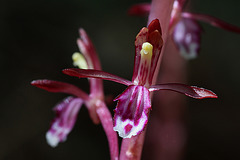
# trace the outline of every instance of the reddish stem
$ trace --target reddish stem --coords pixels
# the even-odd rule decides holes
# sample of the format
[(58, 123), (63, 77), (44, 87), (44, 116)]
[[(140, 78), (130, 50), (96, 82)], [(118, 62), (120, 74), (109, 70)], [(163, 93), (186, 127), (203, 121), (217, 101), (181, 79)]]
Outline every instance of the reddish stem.
[(96, 111), (98, 115), (104, 130), (108, 140), (110, 152), (111, 160), (118, 160), (118, 153), (119, 155), (118, 146), (118, 138), (116, 133), (113, 129), (112, 115), (111, 114), (105, 104), (105, 103), (99, 100), (96, 103)]
[[(156, 101), (157, 106), (153, 107), (154, 112), (151, 118), (151, 122), (149, 128), (149, 133), (150, 137), (147, 137), (147, 143), (146, 152), (148, 152), (148, 159), (165, 160), (176, 160), (181, 158), (184, 143), (185, 143), (185, 131), (183, 126), (182, 119), (185, 107), (185, 100), (181, 97), (183, 96), (176, 93), (165, 93), (158, 92), (156, 96)], [(171, 7), (173, 3), (173, 0), (153, 0), (152, 9), (150, 13), (149, 22), (154, 18), (159, 18), (162, 26), (163, 33), (164, 47), (161, 56), (165, 55), (163, 58), (163, 62), (161, 65), (161, 70), (159, 75), (159, 79), (158, 83), (174, 82), (178, 82), (180, 83), (185, 82), (186, 74), (186, 64), (183, 58), (179, 54), (172, 41), (171, 38), (167, 38), (170, 36), (168, 28), (170, 19), (171, 12), (167, 8)], [(153, 152), (151, 153), (149, 157), (149, 152)]]
[(127, 138), (123, 139), (122, 143), (120, 156), (120, 160), (139, 160), (141, 159), (141, 155), (144, 142), (145, 132), (147, 130), (143, 131), (140, 135), (135, 136), (131, 138)]
[[(153, 111), (150, 119), (151, 123), (148, 127), (148, 133), (149, 137), (146, 137), (146, 151), (149, 156), (149, 152), (151, 152), (151, 159), (162, 160), (177, 160), (181, 159), (183, 154), (186, 136), (184, 123), (185, 105), (186, 107), (185, 97), (177, 93), (171, 92), (162, 92), (160, 91), (155, 93), (154, 98), (153, 107)], [(175, 82), (182, 83), (186, 83), (186, 62), (180, 55), (174, 45), (171, 38), (169, 38), (164, 52), (168, 52), (163, 56), (163, 61), (158, 79), (158, 83)], [(147, 149), (151, 146), (151, 150)]]

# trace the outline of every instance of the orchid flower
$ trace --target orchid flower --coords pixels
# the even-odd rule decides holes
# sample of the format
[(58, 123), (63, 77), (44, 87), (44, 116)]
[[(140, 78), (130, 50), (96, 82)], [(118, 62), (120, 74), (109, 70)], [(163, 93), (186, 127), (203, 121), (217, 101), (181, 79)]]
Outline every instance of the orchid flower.
[[(56, 111), (56, 116), (52, 123), (50, 128), (46, 134), (46, 138), (49, 145), (53, 147), (57, 146), (59, 142), (65, 141), (68, 135), (71, 131), (76, 121), (77, 115), (82, 105), (84, 103), (89, 112), (91, 118), (95, 124), (101, 123), (106, 133), (108, 138), (111, 156), (111, 159), (115, 160), (118, 159), (118, 141), (116, 132), (113, 131), (113, 125), (111, 113), (110, 113), (105, 104), (104, 99), (102, 80), (96, 79), (89, 79), (90, 87), (90, 94), (86, 93), (79, 88), (73, 85), (68, 83), (50, 80), (42, 79), (44, 80), (36, 80), (31, 82), (31, 84), (39, 88), (52, 92), (66, 93), (72, 95), (61, 102), (54, 108), (55, 113)], [(86, 69), (96, 69), (101, 70), (100, 62), (99, 61), (96, 52), (90, 39), (84, 30), (80, 28), (79, 32), (81, 38), (77, 39), (77, 43), (82, 54), (78, 53), (74, 53), (72, 57), (75, 66)]]
[[(239, 33), (240, 33), (240, 28), (238, 27), (225, 22), (217, 18), (208, 15), (202, 14), (192, 13), (183, 11), (183, 10), (186, 0), (175, 0), (173, 4), (169, 26), (170, 35), (172, 32), (172, 37), (174, 42), (180, 53), (185, 59), (193, 59), (197, 57), (199, 53), (200, 49), (201, 36), (202, 30), (200, 24), (198, 24), (198, 20), (209, 24), (215, 27), (218, 27), (232, 32)], [(129, 15), (134, 15), (143, 16), (148, 14), (150, 10), (151, 7), (149, 3), (144, 3), (140, 4), (134, 5), (128, 10)]]
[(62, 70), (65, 74), (81, 78), (92, 78), (108, 80), (123, 84), (127, 86), (126, 90), (115, 99), (115, 101), (118, 101), (115, 111), (114, 120), (114, 130), (118, 132), (120, 137), (125, 138), (130, 138), (133, 136), (139, 135), (144, 129), (148, 121), (148, 116), (151, 109), (151, 105), (150, 92), (160, 90), (169, 90), (181, 93), (191, 97), (199, 99), (206, 98), (217, 98), (216, 94), (211, 91), (193, 86), (189, 86), (182, 84), (174, 83), (160, 84), (156, 85), (152, 85), (153, 78), (160, 54), (162, 47), (163, 43), (161, 35), (161, 30), (159, 21), (160, 20), (156, 19), (151, 22), (147, 28), (146, 27), (142, 28), (136, 37), (135, 44), (135, 56), (133, 76), (131, 81), (125, 79), (109, 73), (100, 70), (88, 69), (77, 69), (75, 68)]

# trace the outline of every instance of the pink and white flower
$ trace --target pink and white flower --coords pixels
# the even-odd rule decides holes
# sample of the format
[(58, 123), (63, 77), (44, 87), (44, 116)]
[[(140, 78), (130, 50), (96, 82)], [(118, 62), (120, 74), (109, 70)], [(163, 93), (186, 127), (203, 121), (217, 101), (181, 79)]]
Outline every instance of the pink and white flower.
[[(54, 109), (56, 116), (52, 122), (50, 128), (46, 134), (46, 138), (49, 145), (53, 147), (57, 146), (59, 142), (64, 142), (75, 124), (78, 113), (81, 108), (83, 104), (87, 107), (90, 116), (92, 120), (95, 124), (101, 123), (104, 129), (108, 139), (111, 157), (111, 159), (118, 159), (118, 141), (116, 132), (113, 131), (113, 123), (111, 114), (108, 109), (104, 101), (104, 96), (103, 89), (102, 80), (98, 79), (89, 79), (90, 87), (90, 91), (89, 95), (76, 86), (68, 83), (57, 81), (43, 79), (41, 80), (36, 80), (31, 82), (32, 85), (50, 92), (61, 93), (66, 93), (72, 95), (72, 96), (65, 99), (57, 105)], [(73, 55), (74, 64), (80, 67), (84, 65), (84, 68), (101, 70), (100, 63), (93, 45), (90, 39), (84, 30), (80, 28), (79, 32), (81, 37), (77, 41), (77, 43), (82, 54), (83, 55), (77, 54)]]
[(183, 84), (173, 83), (153, 85), (152, 84), (153, 77), (155, 73), (156, 68), (162, 47), (163, 43), (161, 35), (161, 30), (159, 21), (160, 20), (156, 19), (151, 22), (147, 28), (146, 27), (142, 28), (138, 35), (136, 36), (135, 45), (135, 56), (133, 76), (131, 81), (125, 79), (109, 73), (100, 70), (86, 69), (77, 69), (75, 68), (62, 70), (65, 74), (81, 78), (94, 78), (108, 80), (123, 84), (128, 86), (124, 92), (118, 96), (115, 100), (118, 101), (115, 111), (114, 120), (114, 130), (118, 132), (120, 137), (125, 138), (130, 138), (133, 136), (139, 135), (144, 129), (148, 121), (148, 116), (151, 109), (151, 105), (150, 92), (160, 90), (170, 90), (178, 92), (194, 98), (202, 99), (203, 98), (217, 98), (216, 94), (210, 91), (205, 89), (192, 86), (188, 86)]

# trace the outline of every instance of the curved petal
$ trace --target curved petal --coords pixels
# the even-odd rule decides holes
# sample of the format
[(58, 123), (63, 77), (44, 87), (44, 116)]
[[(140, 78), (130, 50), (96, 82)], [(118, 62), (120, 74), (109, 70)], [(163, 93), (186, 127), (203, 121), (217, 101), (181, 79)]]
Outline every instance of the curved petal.
[(132, 84), (132, 82), (123, 78), (117, 76), (103, 71), (97, 70), (85, 69), (87, 70), (83, 69), (69, 68), (71, 69), (65, 69), (64, 68), (63, 73), (68, 75), (70, 76), (73, 76), (81, 78), (95, 78), (107, 80), (113, 81), (121, 84), (127, 85), (127, 86)]
[[(80, 51), (81, 51), (84, 56), (87, 63), (88, 69), (92, 69), (101, 70), (101, 67), (99, 59), (94, 47), (94, 46), (91, 40), (83, 28), (80, 28), (79, 31), (80, 38), (77, 41), (78, 46)], [(101, 80), (97, 79), (92, 79), (88, 82), (90, 82), (90, 92), (96, 94), (103, 94), (103, 85)]]
[(137, 78), (139, 70), (140, 63), (141, 59), (141, 55), (140, 52), (142, 48), (143, 43), (146, 42), (147, 42), (147, 38), (148, 30), (145, 26), (144, 28), (142, 28), (136, 37), (135, 42), (135, 52), (134, 67), (133, 73), (132, 80), (133, 81)]
[(89, 99), (88, 98), (88, 95), (83, 91), (77, 87), (71, 84), (63, 82), (50, 80), (44, 79), (40, 80), (35, 80), (31, 82), (31, 85), (35, 86), (42, 89), (46, 90), (50, 92), (58, 92), (71, 94), (81, 98), (85, 100)]
[(89, 69), (94, 69), (101, 70), (100, 62), (94, 47), (92, 42), (91, 40), (84, 29), (82, 28), (80, 28), (79, 31), (80, 38), (76, 40), (78, 41), (77, 42), (79, 49), (86, 59), (88, 66)]
[(182, 17), (187, 18), (191, 18), (191, 19), (203, 21), (203, 22), (211, 24), (213, 26), (221, 28), (232, 32), (239, 33), (240, 33), (240, 27), (230, 24), (219, 19), (212, 16), (207, 15), (203, 14), (199, 14), (186, 12), (183, 12), (182, 15)]
[(50, 146), (55, 147), (57, 146), (59, 142), (62, 142), (66, 140), (67, 136), (71, 131), (76, 121), (76, 118), (79, 111), (81, 107), (83, 102), (80, 98), (75, 98), (69, 97), (65, 99), (54, 108), (55, 113), (56, 111), (56, 116), (52, 123), (50, 128), (48, 132), (46, 133), (46, 137), (47, 141)]
[(154, 77), (155, 70), (157, 66), (159, 58), (163, 44), (162, 33), (160, 23), (158, 19), (155, 19), (150, 23), (148, 27), (149, 31), (148, 38), (148, 42), (150, 42), (153, 46), (152, 58), (151, 63), (151, 68), (148, 81), (151, 86), (153, 75)]
[(117, 106), (115, 110), (114, 121), (114, 126), (113, 130), (118, 131), (120, 137), (125, 138), (130, 138), (133, 136), (140, 134), (144, 129), (148, 121), (148, 115), (150, 108), (151, 110), (151, 105), (149, 93), (148, 89), (143, 86), (131, 85), (120, 95), (114, 100), (118, 100)]
[(169, 90), (181, 93), (186, 95), (187, 96), (198, 99), (209, 98), (217, 98), (217, 95), (211, 91), (203, 88), (201, 88), (194, 86), (189, 86), (184, 84), (172, 83), (167, 83), (169, 84), (164, 84), (154, 85), (149, 88), (149, 91), (164, 90)]

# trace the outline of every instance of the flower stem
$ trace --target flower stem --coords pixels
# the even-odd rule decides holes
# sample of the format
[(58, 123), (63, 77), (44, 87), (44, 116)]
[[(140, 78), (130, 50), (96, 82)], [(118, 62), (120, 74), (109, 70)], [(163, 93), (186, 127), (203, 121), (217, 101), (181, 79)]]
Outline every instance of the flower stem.
[(140, 160), (141, 158), (142, 149), (144, 141), (145, 133), (145, 131), (144, 131), (139, 135), (135, 136), (131, 138), (126, 138), (122, 140), (122, 143), (120, 155), (120, 160)]
[[(154, 112), (152, 112), (150, 119), (151, 123), (148, 127), (148, 135), (152, 135), (146, 137), (146, 144), (145, 142), (146, 150), (146, 154), (152, 156), (148, 159), (165, 160), (178, 160), (182, 159), (186, 137), (185, 124), (185, 119), (184, 121), (186, 106), (186, 102), (183, 96), (179, 94), (171, 92), (155, 92), (153, 104), (158, 104), (153, 107)], [(173, 42), (169, 38), (165, 51), (168, 53), (164, 55), (159, 76), (158, 83), (174, 82), (185, 83), (186, 79), (186, 62), (179, 54), (174, 46)], [(151, 149), (148, 148), (151, 147)]]
[[(147, 154), (152, 153), (148, 159), (165, 160), (177, 160), (181, 159), (183, 154), (186, 135), (185, 130), (184, 122), (185, 104), (185, 100), (181, 95), (174, 93), (163, 93), (159, 92), (154, 96), (156, 97), (154, 101), (159, 106), (155, 106), (153, 114), (151, 116), (151, 121), (148, 132), (152, 136), (146, 137), (146, 144)], [(186, 81), (186, 61), (181, 57), (172, 40), (168, 32), (164, 31), (164, 25), (163, 27), (163, 38), (165, 43), (163, 50), (163, 63), (161, 64), (160, 73), (158, 76), (158, 83), (174, 82), (183, 83)], [(151, 13), (156, 16), (154, 17), (160, 18), (164, 15), (159, 8), (155, 13)], [(159, 1), (161, 0), (154, 0)], [(148, 148), (151, 147), (151, 149)]]
[(118, 160), (118, 138), (116, 133), (113, 129), (113, 125), (112, 116), (105, 104), (105, 103), (99, 100), (99, 101), (96, 102), (96, 111), (98, 115), (104, 130), (108, 140), (109, 145), (110, 153), (111, 160)]

